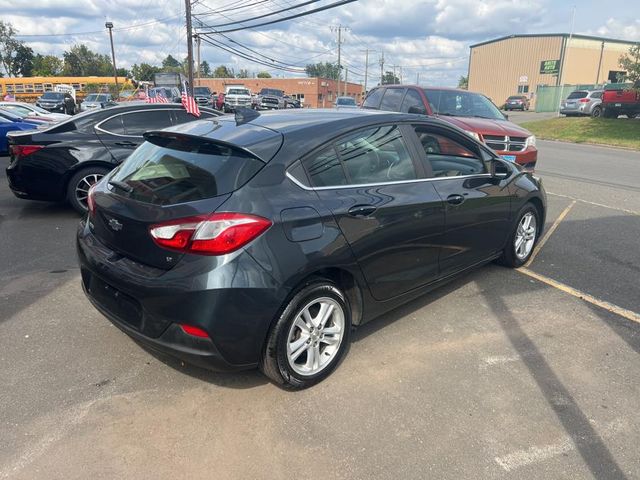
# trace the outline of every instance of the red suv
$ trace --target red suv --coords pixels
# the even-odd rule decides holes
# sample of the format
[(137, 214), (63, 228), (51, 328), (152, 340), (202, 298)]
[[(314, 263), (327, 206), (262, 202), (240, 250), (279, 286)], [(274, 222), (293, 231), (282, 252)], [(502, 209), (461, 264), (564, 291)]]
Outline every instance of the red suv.
[(509, 121), (491, 101), (483, 95), (465, 90), (435, 87), (423, 87), (408, 85), (391, 85), (373, 88), (363, 102), (363, 108), (431, 115), (438, 117), (462, 129), (494, 150), (506, 160), (515, 162), (529, 170), (534, 170), (537, 160), (536, 138), (532, 133)]

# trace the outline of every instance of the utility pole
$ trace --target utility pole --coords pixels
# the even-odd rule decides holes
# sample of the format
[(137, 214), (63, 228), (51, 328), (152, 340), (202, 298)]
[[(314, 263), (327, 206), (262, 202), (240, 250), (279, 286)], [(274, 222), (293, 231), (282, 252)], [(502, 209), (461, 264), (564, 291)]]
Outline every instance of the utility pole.
[(345, 71), (345, 94), (348, 95), (348, 68), (346, 68)]
[(379, 60), (380, 68), (380, 85), (383, 85), (384, 83), (384, 65), (385, 61), (384, 56), (384, 51), (382, 51), (381, 56)]
[(185, 0), (186, 27), (187, 31), (187, 46), (188, 78), (188, 94), (193, 95), (193, 46), (192, 24), (191, 5), (191, 0)]
[(400, 70), (399, 83), (402, 84), (403, 82), (403, 77), (402, 66), (400, 66)]
[(112, 33), (113, 23), (111, 22), (107, 22), (106, 21), (105, 26), (109, 31), (110, 40), (112, 57), (113, 68), (114, 74), (114, 78), (117, 92), (118, 91), (119, 92), (118, 80), (116, 64), (114, 47)]
[(420, 73), (419, 71), (416, 75), (416, 84), (419, 85)]
[(392, 65), (393, 73), (393, 84), (396, 84), (396, 65)]
[(331, 29), (333, 31), (337, 31), (338, 35), (337, 45), (338, 47), (338, 63), (337, 96), (340, 96), (341, 90), (341, 73), (342, 69), (341, 62), (341, 56), (342, 34), (342, 30), (348, 30), (348, 28), (341, 25), (339, 25), (336, 27), (332, 26)]
[(365, 62), (364, 89), (364, 93), (366, 96), (367, 88), (368, 68), (369, 60), (368, 62), (369, 54), (369, 49), (365, 49)]
[(197, 47), (196, 52), (196, 76), (198, 85), (200, 85), (200, 79), (201, 75), (200, 66), (201, 63), (200, 58), (200, 54), (201, 40), (200, 35), (196, 34), (192, 36), (195, 38)]

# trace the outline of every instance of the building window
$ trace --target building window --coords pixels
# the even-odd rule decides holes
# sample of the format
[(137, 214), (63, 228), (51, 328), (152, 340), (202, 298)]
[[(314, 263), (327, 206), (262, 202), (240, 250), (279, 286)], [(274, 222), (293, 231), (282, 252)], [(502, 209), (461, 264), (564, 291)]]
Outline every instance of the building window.
[(518, 93), (528, 93), (529, 91), (529, 86), (527, 85), (521, 85), (519, 86), (518, 87)]

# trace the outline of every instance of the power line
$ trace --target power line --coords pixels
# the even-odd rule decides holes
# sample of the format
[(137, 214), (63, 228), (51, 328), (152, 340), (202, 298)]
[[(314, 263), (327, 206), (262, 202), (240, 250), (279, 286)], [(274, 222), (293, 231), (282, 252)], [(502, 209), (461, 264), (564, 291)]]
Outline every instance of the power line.
[[(304, 12), (298, 14), (285, 17), (267, 22), (251, 25), (251, 28), (279, 23), (288, 20), (305, 16), (322, 11), (335, 8), (346, 4), (351, 3), (358, 0), (340, 0), (340, 1), (321, 7)], [(226, 33), (238, 31), (246, 29), (250, 27), (241, 27), (237, 28), (217, 31), (207, 32), (202, 33)]]
[(226, 23), (207, 26), (210, 28), (214, 28), (227, 26), (245, 22), (248, 22), (259, 19), (264, 18), (295, 9), (311, 4), (316, 3), (323, 0), (308, 0), (304, 2), (284, 9), (271, 12), (257, 16), (245, 19), (238, 21), (234, 21)]

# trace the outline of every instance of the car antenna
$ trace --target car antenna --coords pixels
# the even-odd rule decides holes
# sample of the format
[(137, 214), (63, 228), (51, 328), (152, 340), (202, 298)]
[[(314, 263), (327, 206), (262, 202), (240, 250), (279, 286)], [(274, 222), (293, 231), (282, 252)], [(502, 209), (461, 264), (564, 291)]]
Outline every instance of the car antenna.
[(256, 110), (244, 107), (236, 108), (235, 115), (235, 119), (237, 127), (238, 126), (243, 124), (248, 123), (257, 118), (260, 117), (260, 113)]

